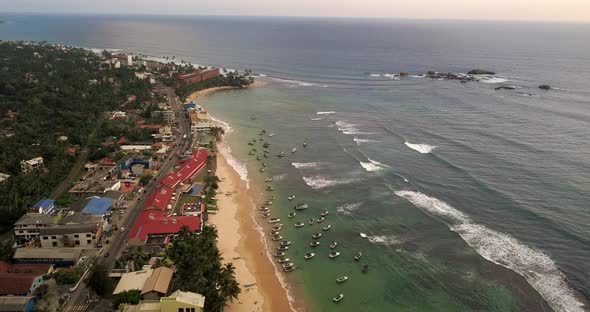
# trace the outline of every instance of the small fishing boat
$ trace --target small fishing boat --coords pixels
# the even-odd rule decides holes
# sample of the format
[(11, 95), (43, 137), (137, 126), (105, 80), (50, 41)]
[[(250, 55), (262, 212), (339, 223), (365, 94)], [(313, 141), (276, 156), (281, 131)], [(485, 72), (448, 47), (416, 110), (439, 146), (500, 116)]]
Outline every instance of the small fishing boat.
[(269, 208), (265, 206), (262, 206), (258, 209), (261, 211), (268, 211), (269, 209)]
[(331, 229), (331, 225), (328, 225), (322, 228), (323, 231), (327, 231)]
[(266, 218), (270, 216), (270, 213), (262, 213), (261, 216), (262, 218)]
[(265, 153), (263, 156), (263, 157), (268, 158), (269, 156), (269, 155)]
[(264, 148), (268, 148), (270, 146), (270, 142), (265, 142), (263, 145)]
[(291, 244), (291, 241), (283, 241), (279, 244), (282, 246), (287, 246)]
[(291, 201), (294, 200), (296, 196), (294, 195), (292, 195), (287, 198), (290, 202)]
[(268, 166), (267, 165), (266, 162), (263, 162), (262, 165), (264, 167)]
[(288, 218), (292, 218), (296, 216), (296, 214), (297, 213), (293, 212), (288, 214)]
[(308, 205), (304, 203), (301, 203), (297, 204), (294, 208), (297, 210), (303, 210), (308, 208)]
[(302, 147), (307, 147), (307, 142), (304, 141), (302, 145), (304, 146)]
[(267, 213), (271, 210), (270, 209), (265, 207), (266, 208), (262, 208), (260, 209), (261, 213)]
[(275, 198), (274, 194), (273, 196), (272, 194), (270, 197), (271, 200), (274, 200)]
[(322, 233), (318, 233), (320, 232), (313, 234), (312, 237), (314, 239), (318, 239), (322, 237)]
[(249, 151), (248, 155), (253, 155), (256, 153), (253, 151)]
[(271, 218), (269, 221), (269, 223), (276, 223), (280, 222), (280, 218)]
[(313, 219), (312, 217), (309, 221), (309, 224), (312, 225), (315, 223), (314, 217)]
[(289, 249), (289, 246), (280, 246), (276, 248), (278, 249), (276, 250), (281, 251), (285, 251)]
[(337, 283), (342, 283), (348, 280), (348, 276), (343, 276), (337, 279), (336, 280)]
[(282, 231), (282, 224), (281, 226), (274, 228), (273, 227), (273, 231), (276, 231), (278, 233), (281, 229)]
[(302, 222), (297, 222), (299, 223), (295, 223), (294, 226), (297, 228), (303, 227), (304, 225), (304, 223)]
[(292, 262), (289, 262), (287, 263), (282, 264), (282, 267), (285, 269), (295, 266), (294, 265)]
[(274, 191), (274, 188), (271, 186), (267, 186), (266, 190), (269, 191)]
[(328, 215), (329, 213), (329, 211), (324, 211), (320, 214), (322, 218), (323, 217), (324, 217)]
[(291, 153), (294, 153), (298, 150), (296, 148), (292, 148), (291, 151)]
[(274, 241), (278, 241), (283, 239), (283, 237), (279, 235), (274, 235), (273, 237), (272, 235), (272, 240)]
[(338, 243), (337, 242), (333, 242), (330, 244), (330, 248), (333, 249), (337, 247)]
[(270, 235), (273, 237), (277, 236), (277, 238), (280, 234), (280, 230), (272, 230)]
[(265, 172), (265, 169), (261, 167), (259, 170), (261, 172)]
[(284, 153), (285, 152), (281, 152), (277, 154), (277, 157), (284, 157), (285, 156)]
[(313, 241), (310, 243), (310, 247), (316, 247), (320, 245), (320, 242), (318, 241)]
[(267, 136), (271, 137), (275, 136), (275, 133), (271, 133)]
[(333, 302), (337, 303), (338, 301), (339, 303), (340, 299), (341, 301), (344, 296), (343, 294), (341, 294), (337, 295), (337, 296), (333, 298)]
[(252, 120), (256, 120), (258, 117), (254, 115), (251, 115), (250, 118)]
[(284, 257), (285, 253), (283, 252), (276, 252), (274, 255), (274, 257), (279, 258)]
[(304, 257), (307, 261), (308, 260), (314, 257), (316, 255), (313, 253), (308, 253), (304, 255)]
[(252, 141), (248, 142), (248, 145), (254, 145), (254, 143), (255, 142)]
[(357, 252), (359, 253), (355, 254), (354, 259), (354, 261), (359, 261), (359, 260), (362, 256), (362, 252)]
[(283, 224), (277, 224), (273, 226), (273, 230), (280, 230), (283, 226)]
[(266, 153), (270, 153), (270, 150), (266, 149), (264, 149), (263, 152)]
[(362, 268), (362, 270), (361, 268), (362, 273), (367, 273), (369, 269), (369, 265), (365, 264)]
[(339, 256), (340, 254), (340, 252), (334, 251), (332, 252), (330, 252), (329, 257), (331, 258), (335, 258)]
[(291, 272), (295, 270), (295, 266), (289, 266), (291, 267), (283, 268), (284, 273), (285, 272)]
[(264, 181), (267, 182), (272, 182), (273, 180), (273, 178), (265, 178)]
[(274, 203), (270, 200), (266, 200), (265, 203), (267, 205), (271, 205)]
[(321, 217), (315, 221), (318, 223), (322, 223), (325, 219), (324, 217)]
[(282, 257), (284, 258), (279, 258), (278, 260), (278, 264), (279, 262), (280, 264), (289, 262), (291, 260), (288, 258), (286, 258)]
[[(257, 156), (256, 159), (257, 160), (259, 161), (263, 159), (259, 156)], [(263, 171), (262, 168), (261, 170)]]

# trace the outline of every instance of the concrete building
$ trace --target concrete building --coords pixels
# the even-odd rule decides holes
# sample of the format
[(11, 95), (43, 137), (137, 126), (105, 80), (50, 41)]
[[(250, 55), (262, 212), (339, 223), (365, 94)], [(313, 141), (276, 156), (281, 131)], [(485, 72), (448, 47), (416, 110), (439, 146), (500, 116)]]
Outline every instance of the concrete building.
[(118, 191), (122, 184), (116, 179), (117, 167), (113, 165), (114, 166), (99, 166), (95, 171), (89, 171), (86, 175), (82, 177), (80, 181), (70, 189), (69, 193), (82, 197), (100, 196), (109, 190)]
[(176, 120), (175, 112), (172, 110), (163, 110), (162, 113), (164, 121), (167, 125), (171, 126), (175, 124)]
[(5, 181), (9, 178), (10, 178), (10, 175), (4, 173), (0, 173), (0, 183), (4, 182)]
[(214, 123), (206, 121), (199, 121), (195, 123), (191, 123), (191, 132), (195, 133), (196, 132), (205, 132), (210, 131), (217, 126)]
[(14, 234), (15, 240), (17, 244), (24, 244), (33, 240), (39, 238), (40, 232), (41, 229), (48, 228), (54, 226), (55, 217), (47, 214), (33, 213), (27, 213), (20, 218), (14, 225)]
[(38, 157), (28, 160), (22, 160), (21, 163), (21, 170), (23, 174), (27, 174), (39, 169), (43, 167), (44, 161), (43, 157)]
[(17, 248), (13, 257), (16, 263), (25, 263), (34, 264), (38, 263), (53, 264), (61, 267), (74, 265), (81, 257), (83, 249), (79, 248), (74, 248), (57, 247), (53, 248)]
[(123, 292), (133, 290), (140, 290), (144, 299), (157, 299), (166, 295), (173, 275), (173, 269), (166, 267), (157, 267), (159, 268), (126, 273), (122, 274), (121, 278), (114, 291), (113, 294), (117, 294)]
[(34, 312), (35, 302), (34, 297), (28, 296), (0, 296), (0, 311), (5, 312)]
[(58, 225), (40, 230), (40, 239), (42, 248), (63, 247), (86, 247), (93, 248), (96, 242), (95, 239), (96, 226), (92, 224), (72, 224), (68, 225)]
[(196, 293), (177, 290), (167, 297), (163, 297), (158, 300), (143, 300), (137, 305), (125, 305), (123, 312), (203, 312), (205, 301), (205, 297)]
[(32, 206), (32, 210), (37, 211), (39, 212), (37, 213), (48, 214), (52, 214), (55, 210), (55, 200), (46, 198), (39, 201), (34, 205)]
[(211, 68), (209, 69), (201, 70), (197, 70), (191, 74), (180, 75), (177, 80), (177, 86), (192, 84), (202, 81), (214, 78), (219, 76), (220, 72), (219, 68)]

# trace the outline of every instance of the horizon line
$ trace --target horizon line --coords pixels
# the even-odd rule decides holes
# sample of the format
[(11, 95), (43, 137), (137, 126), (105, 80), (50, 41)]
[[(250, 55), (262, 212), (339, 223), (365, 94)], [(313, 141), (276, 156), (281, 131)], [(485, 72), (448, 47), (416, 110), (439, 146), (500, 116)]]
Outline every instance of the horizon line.
[(530, 23), (551, 23), (574, 24), (590, 24), (590, 20), (554, 20), (532, 19), (502, 19), (484, 18), (480, 19), (464, 18), (436, 17), (392, 17), (370, 16), (333, 16), (311, 15), (276, 15), (220, 14), (199, 14), (177, 13), (149, 13), (145, 12), (135, 13), (103, 12), (84, 12), (86, 11), (74, 12), (44, 11), (0, 11), (0, 20), (3, 14), (60, 15), (110, 16), (121, 16), (144, 17), (220, 17), (253, 18), (282, 18), (305, 19), (340, 19), (363, 20), (395, 20), (418, 21), (449, 21), (488, 22), (507, 22)]

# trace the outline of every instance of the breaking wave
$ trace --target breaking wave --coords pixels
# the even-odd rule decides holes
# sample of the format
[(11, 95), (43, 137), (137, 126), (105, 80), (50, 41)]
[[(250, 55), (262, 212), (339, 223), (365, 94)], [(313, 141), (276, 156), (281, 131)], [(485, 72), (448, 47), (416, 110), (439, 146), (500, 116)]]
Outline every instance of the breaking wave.
[(249, 189), (249, 182), (248, 171), (245, 164), (240, 162), (233, 156), (231, 152), (231, 148), (225, 143), (221, 143), (219, 146), (219, 151), (223, 156), (228, 164), (236, 171), (242, 180), (246, 182), (246, 188)]
[(337, 207), (337, 212), (338, 212), (345, 215), (350, 215), (351, 213), (352, 212), (358, 209), (363, 204), (360, 202), (356, 203), (348, 203)]
[(298, 163), (294, 162), (296, 163), (291, 163), (295, 168), (300, 169), (310, 169), (319, 167), (319, 165), (317, 162), (299, 163)]
[(418, 192), (405, 191), (395, 191), (396, 195), (406, 199), (416, 206), (432, 214), (446, 219), (450, 229), (458, 234), (485, 259), (510, 269), (525, 278), (529, 283), (548, 303), (556, 312), (584, 312), (584, 305), (575, 296), (572, 290), (567, 283), (565, 277), (551, 258), (541, 251), (528, 246), (508, 234), (498, 232), (480, 224), (472, 223), (468, 216), (443, 201)]
[(355, 137), (353, 140), (354, 140), (357, 145), (361, 145), (363, 143), (373, 143), (378, 142), (380, 141), (369, 139), (360, 139)]
[(497, 77), (481, 77), (479, 81), (479, 82), (492, 84), (508, 82), (509, 80), (509, 79)]
[(339, 131), (340, 131), (344, 134), (351, 135), (362, 135), (371, 134), (364, 132), (360, 131), (357, 127), (357, 125), (348, 123), (344, 121), (336, 121), (335, 125), (337, 126)]
[(307, 185), (314, 189), (320, 189), (328, 187), (330, 187), (338, 185), (348, 184), (356, 181), (355, 179), (340, 179), (338, 180), (330, 179), (320, 176), (317, 176), (313, 177), (303, 177), (303, 179)]
[(428, 154), (432, 152), (436, 147), (436, 146), (429, 145), (425, 144), (418, 144), (410, 143), (406, 141), (404, 144), (411, 149), (423, 154)]
[(402, 243), (398, 238), (394, 236), (389, 236), (381, 235), (379, 236), (367, 236), (367, 238), (371, 243), (378, 244), (382, 244), (387, 246), (391, 246), (400, 244)]
[(327, 115), (334, 114), (337, 112), (333, 111), (320, 111), (315, 113), (317, 114), (315, 115)]
[(388, 166), (379, 162), (373, 160), (369, 158), (368, 161), (369, 162), (359, 162), (360, 164), (366, 171), (371, 172), (379, 171), (383, 169), (388, 167)]
[(314, 86), (315, 84), (309, 82), (294, 80), (285, 79), (273, 77), (267, 77), (269, 78), (276, 81), (284, 83), (291, 86)]

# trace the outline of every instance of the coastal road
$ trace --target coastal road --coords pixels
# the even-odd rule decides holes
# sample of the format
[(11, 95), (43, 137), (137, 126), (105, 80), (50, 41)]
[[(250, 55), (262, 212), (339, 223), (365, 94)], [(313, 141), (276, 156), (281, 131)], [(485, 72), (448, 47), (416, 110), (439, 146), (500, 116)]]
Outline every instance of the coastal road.
[[(187, 149), (189, 140), (182, 139), (184, 135), (190, 136), (190, 128), (187, 119), (182, 110), (182, 108), (177, 102), (174, 90), (170, 88), (165, 89), (171, 107), (176, 113), (178, 121), (178, 126), (179, 134), (176, 140), (176, 146), (172, 152), (167, 155), (158, 173), (150, 183), (144, 188), (144, 192), (135, 196), (135, 203), (128, 211), (122, 223), (118, 225), (117, 231), (113, 231), (114, 234), (109, 238), (110, 243), (104, 247), (102, 255), (108, 255), (99, 259), (100, 263), (112, 268), (115, 262), (125, 247), (126, 242), (130, 229), (140, 213), (143, 206), (149, 194), (153, 192), (155, 188), (155, 181), (161, 178), (173, 169), (179, 157)], [(88, 295), (90, 291), (83, 282), (77, 289), (70, 294), (70, 300), (63, 306), (62, 311), (67, 312), (75, 312), (79, 311), (81, 307), (86, 307), (87, 311), (95, 310), (94, 307), (88, 305)], [(124, 228), (124, 231), (119, 231), (120, 226)]]

